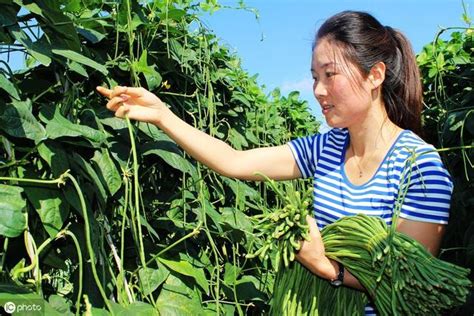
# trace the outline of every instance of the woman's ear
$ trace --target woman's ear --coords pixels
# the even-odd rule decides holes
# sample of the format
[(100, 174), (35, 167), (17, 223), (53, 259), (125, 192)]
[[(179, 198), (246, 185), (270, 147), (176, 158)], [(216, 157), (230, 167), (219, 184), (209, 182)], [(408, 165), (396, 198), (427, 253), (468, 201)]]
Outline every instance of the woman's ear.
[(370, 70), (368, 78), (371, 83), (373, 87), (373, 89), (375, 89), (382, 85), (383, 82), (385, 78), (386, 65), (382, 62), (378, 62)]

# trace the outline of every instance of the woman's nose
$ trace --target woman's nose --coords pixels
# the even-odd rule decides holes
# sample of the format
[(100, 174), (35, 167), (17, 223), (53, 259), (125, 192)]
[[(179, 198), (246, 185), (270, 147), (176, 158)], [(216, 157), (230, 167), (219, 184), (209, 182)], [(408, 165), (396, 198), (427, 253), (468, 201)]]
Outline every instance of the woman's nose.
[(322, 96), (326, 96), (327, 94), (327, 90), (324, 84), (320, 81), (315, 81), (313, 85), (313, 92), (316, 98), (318, 98)]

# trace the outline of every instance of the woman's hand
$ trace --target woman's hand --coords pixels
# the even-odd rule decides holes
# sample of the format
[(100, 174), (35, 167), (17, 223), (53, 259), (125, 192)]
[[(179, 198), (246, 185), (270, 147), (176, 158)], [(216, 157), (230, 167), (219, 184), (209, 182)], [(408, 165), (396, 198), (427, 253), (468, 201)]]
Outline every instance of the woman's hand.
[(330, 259), (325, 256), (325, 249), (319, 229), (314, 218), (314, 217), (308, 215), (306, 219), (309, 225), (310, 241), (302, 241), (302, 246), (296, 255), (296, 259), (313, 273), (325, 279), (331, 280), (336, 278), (338, 270)]
[(107, 97), (109, 100), (106, 106), (110, 110), (114, 112), (116, 117), (124, 118), (126, 114), (131, 119), (146, 122), (151, 122), (156, 123), (160, 116), (160, 111), (167, 108), (165, 104), (154, 94), (143, 88), (117, 86), (112, 89), (108, 89), (100, 86), (96, 88), (98, 92)]

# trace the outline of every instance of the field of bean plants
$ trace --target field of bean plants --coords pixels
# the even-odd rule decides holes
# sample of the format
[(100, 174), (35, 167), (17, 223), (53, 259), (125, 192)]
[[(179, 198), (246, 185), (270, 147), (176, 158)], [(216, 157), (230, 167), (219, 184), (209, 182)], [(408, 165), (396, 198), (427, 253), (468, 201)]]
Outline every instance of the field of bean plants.
[[(267, 95), (253, 76), (242, 69), (240, 61), (200, 20), (202, 14), (220, 9), (216, 0), (197, 2), (186, 0), (165, 1), (45, 0), (0, 0), (0, 312), (7, 302), (21, 301), (40, 304), (45, 315), (268, 315), (279, 262), (275, 256), (276, 249), (268, 251), (268, 256), (251, 256), (267, 242), (264, 236), (256, 234), (256, 219), (268, 216), (287, 203), (278, 190), (305, 190), (310, 183), (302, 180), (280, 183), (239, 181), (221, 176), (192, 159), (156, 126), (116, 118), (105, 107), (105, 99), (94, 90), (97, 85), (125, 85), (145, 87), (158, 95), (178, 115), (192, 125), (240, 149), (245, 149), (285, 143), (296, 137), (317, 133), (320, 123), (310, 113), (307, 102), (300, 100), (298, 91), (283, 96), (277, 88)], [(474, 279), (474, 93), (474, 31), (468, 16), (464, 16), (465, 24), (441, 31), (433, 30), (433, 42), (427, 44), (418, 56), (425, 93), (424, 127), (425, 137), (438, 148), (453, 177), (455, 185), (450, 221), (439, 258), (471, 270), (470, 279)], [(447, 312), (451, 315), (472, 315), (474, 311), (474, 293), (473, 289), (465, 304)], [(23, 69), (13, 71), (9, 65), (10, 55), (24, 52), (25, 62)], [(234, 10), (247, 10), (246, 5), (240, 2)]]

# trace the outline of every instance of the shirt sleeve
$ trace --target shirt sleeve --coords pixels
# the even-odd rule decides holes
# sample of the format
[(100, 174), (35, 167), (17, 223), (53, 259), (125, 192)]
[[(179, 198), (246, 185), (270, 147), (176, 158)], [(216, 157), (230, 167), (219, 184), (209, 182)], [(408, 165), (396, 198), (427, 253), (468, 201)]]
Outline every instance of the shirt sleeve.
[(400, 217), (411, 220), (442, 224), (448, 224), (451, 197), (453, 189), (453, 184), (450, 175), (444, 166), (438, 153), (434, 151), (432, 146), (429, 148), (425, 148), (416, 151), (416, 159), (407, 159), (407, 167), (404, 173), (404, 184), (407, 189), (401, 206)]
[(303, 178), (312, 177), (315, 173), (318, 156), (318, 152), (322, 142), (320, 134), (315, 134), (310, 136), (298, 138), (291, 141), (288, 144), (290, 148), (301, 173)]

